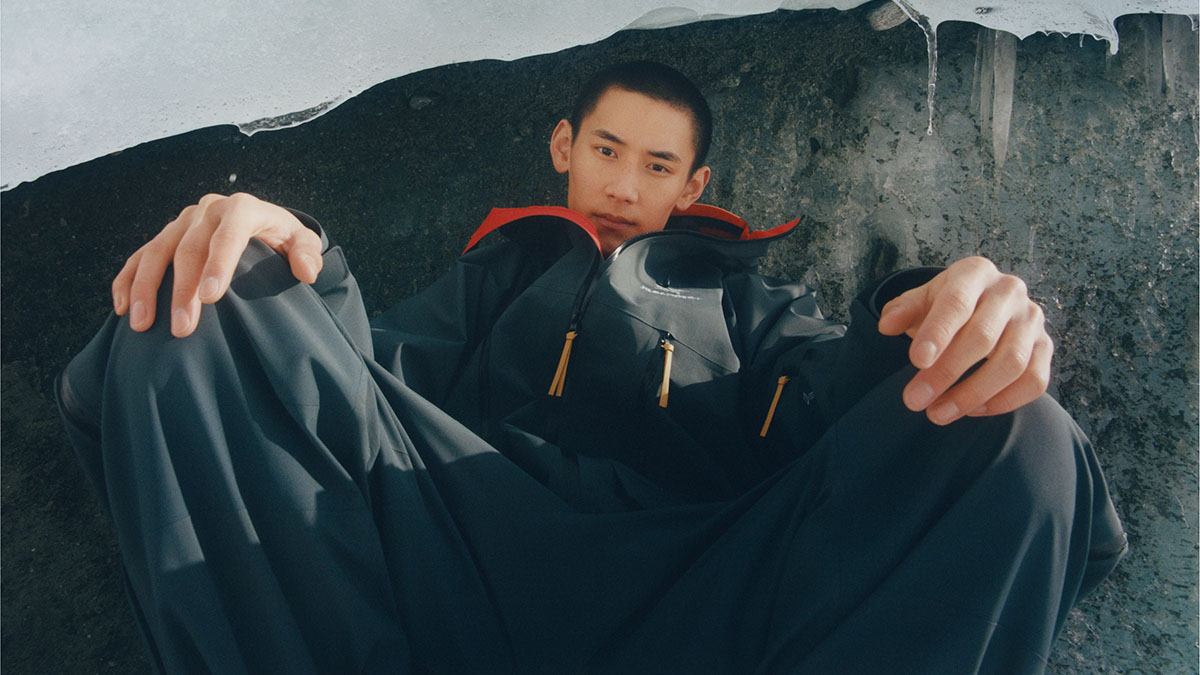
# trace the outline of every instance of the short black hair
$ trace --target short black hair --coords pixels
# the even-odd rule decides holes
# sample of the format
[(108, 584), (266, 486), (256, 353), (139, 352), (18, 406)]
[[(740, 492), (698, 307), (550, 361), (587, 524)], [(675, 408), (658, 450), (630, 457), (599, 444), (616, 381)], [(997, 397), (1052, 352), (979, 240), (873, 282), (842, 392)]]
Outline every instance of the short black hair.
[(594, 110), (600, 98), (611, 88), (618, 88), (643, 95), (680, 109), (689, 114), (693, 124), (695, 158), (690, 169), (691, 174), (704, 164), (710, 145), (712, 133), (712, 115), (707, 101), (693, 82), (674, 68), (656, 62), (643, 60), (619, 63), (605, 68), (595, 74), (584, 84), (577, 97), (568, 121), (575, 133), (579, 131), (583, 119)]

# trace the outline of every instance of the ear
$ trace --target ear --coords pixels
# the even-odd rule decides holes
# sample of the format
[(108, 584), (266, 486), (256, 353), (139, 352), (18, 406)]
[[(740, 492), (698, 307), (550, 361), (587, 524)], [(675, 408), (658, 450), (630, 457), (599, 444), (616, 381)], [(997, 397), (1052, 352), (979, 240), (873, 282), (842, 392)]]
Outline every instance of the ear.
[(675, 208), (680, 211), (685, 210), (697, 201), (700, 197), (708, 183), (711, 176), (711, 170), (708, 166), (704, 166), (697, 169), (690, 177), (683, 191), (675, 204)]
[(552, 133), (550, 141), (550, 152), (554, 168), (559, 174), (567, 173), (570, 165), (570, 155), (573, 143), (573, 131), (569, 121), (563, 118), (557, 125)]

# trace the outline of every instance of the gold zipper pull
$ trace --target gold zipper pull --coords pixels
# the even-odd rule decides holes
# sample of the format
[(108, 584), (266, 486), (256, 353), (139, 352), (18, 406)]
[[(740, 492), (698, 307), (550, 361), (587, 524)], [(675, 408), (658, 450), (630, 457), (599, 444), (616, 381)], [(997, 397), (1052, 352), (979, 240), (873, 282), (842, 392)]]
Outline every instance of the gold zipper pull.
[(572, 330), (566, 333), (564, 346), (559, 360), (556, 372), (553, 379), (548, 393), (552, 396), (561, 397), (566, 373), (574, 339), (578, 336), (578, 331)]
[(781, 396), (782, 391), (785, 385), (790, 381), (790, 377), (786, 376), (779, 377), (777, 387), (768, 412), (760, 433), (760, 437), (765, 437), (767, 434)]
[(668, 332), (667, 336), (660, 340), (660, 345), (665, 352), (664, 359), (663, 375), (659, 391), (659, 407), (666, 408), (668, 404), (669, 388), (674, 346), (669, 340), (671, 336)]

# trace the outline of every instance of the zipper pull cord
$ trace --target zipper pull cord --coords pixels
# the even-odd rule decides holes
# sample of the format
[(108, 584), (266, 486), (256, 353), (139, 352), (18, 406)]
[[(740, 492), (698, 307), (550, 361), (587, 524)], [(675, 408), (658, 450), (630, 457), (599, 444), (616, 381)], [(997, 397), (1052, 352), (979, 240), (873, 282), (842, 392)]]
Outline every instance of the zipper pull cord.
[(573, 341), (579, 333), (575, 330), (571, 330), (566, 333), (564, 346), (558, 364), (557, 369), (551, 384), (548, 394), (555, 397), (561, 397), (567, 368), (572, 348)]
[(674, 346), (669, 340), (669, 333), (668, 336), (661, 339), (660, 344), (665, 353), (664, 360), (663, 375), (659, 390), (659, 407), (664, 408), (668, 407), (668, 402), (670, 379), (670, 373), (672, 365)]
[(787, 376), (779, 376), (777, 387), (772, 401), (765, 420), (760, 432), (760, 437), (765, 437), (767, 434), (772, 421), (784, 387), (791, 379)]

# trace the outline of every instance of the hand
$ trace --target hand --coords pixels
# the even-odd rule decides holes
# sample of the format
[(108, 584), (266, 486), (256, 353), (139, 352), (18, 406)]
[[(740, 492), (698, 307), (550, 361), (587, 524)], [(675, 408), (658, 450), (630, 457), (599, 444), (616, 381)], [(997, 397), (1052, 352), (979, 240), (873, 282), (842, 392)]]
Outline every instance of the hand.
[[(1008, 413), (1042, 395), (1048, 384), (1054, 344), (1045, 330), (1042, 308), (1028, 298), (1025, 282), (1014, 276), (1000, 273), (990, 261), (977, 256), (956, 262), (927, 283), (904, 293), (884, 305), (878, 329), (885, 335), (907, 334), (913, 339), (908, 357), (920, 371), (906, 386), (902, 396), (906, 406), (913, 411), (925, 410), (930, 421), (943, 426), (963, 416), (982, 416)], [(985, 361), (974, 373), (956, 385), (959, 379), (972, 365)]]
[(146, 331), (155, 321), (156, 297), (168, 264), (174, 264), (174, 283), (172, 295), (171, 333), (184, 338), (195, 329), (200, 314), (200, 303), (215, 303), (227, 290), (237, 264), (251, 237), (258, 238), (289, 259), (293, 276), (306, 283), (314, 283), (322, 265), (320, 237), (285, 209), (243, 193), (228, 196), (208, 194), (195, 205), (187, 207), (157, 235), (132, 255), (112, 283), (113, 310), (119, 315), (130, 314), (130, 327), (136, 331)]

